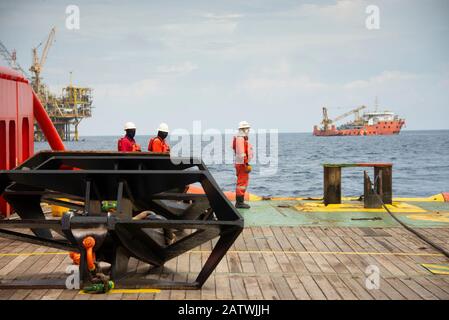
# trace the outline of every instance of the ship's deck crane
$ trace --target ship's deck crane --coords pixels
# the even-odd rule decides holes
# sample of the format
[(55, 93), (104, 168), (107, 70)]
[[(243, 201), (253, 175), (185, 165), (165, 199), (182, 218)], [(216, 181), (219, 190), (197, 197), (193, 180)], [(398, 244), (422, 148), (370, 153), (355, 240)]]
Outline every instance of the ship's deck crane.
[(349, 111), (337, 117), (332, 120), (334, 122), (336, 122), (354, 113), (356, 121), (360, 119), (360, 115), (359, 112), (364, 109), (366, 108), (366, 106), (362, 106), (355, 109)]
[(328, 114), (327, 109), (326, 107), (323, 107), (323, 119), (321, 123), (323, 126), (324, 130), (327, 130), (329, 125), (332, 123), (332, 120), (328, 118)]
[(37, 50), (42, 43), (41, 43), (36, 47), (32, 49), (33, 57), (33, 63), (29, 70), (33, 73), (33, 88), (35, 92), (39, 94), (40, 88), (40, 74), (45, 63), (49, 49), (51, 46), (54, 40), (56, 30), (54, 26), (50, 32), (45, 44), (40, 60), (38, 56)]
[(323, 107), (323, 119), (321, 123), (323, 126), (324, 130), (327, 130), (329, 125), (338, 121), (352, 114), (355, 114), (355, 122), (360, 121), (360, 111), (366, 108), (366, 106), (363, 106), (356, 108), (345, 113), (333, 119), (329, 119), (327, 109), (326, 107)]

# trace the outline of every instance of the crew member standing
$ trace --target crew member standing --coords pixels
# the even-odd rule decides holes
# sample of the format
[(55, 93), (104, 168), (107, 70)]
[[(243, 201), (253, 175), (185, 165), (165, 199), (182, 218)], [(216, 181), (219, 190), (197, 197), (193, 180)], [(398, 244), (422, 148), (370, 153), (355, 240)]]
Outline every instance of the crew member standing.
[(239, 130), (237, 136), (234, 137), (232, 145), (235, 155), (235, 165), (237, 178), (236, 193), (236, 208), (241, 208), (248, 209), (251, 207), (244, 202), (245, 194), (248, 186), (249, 180), (249, 174), (252, 169), (248, 162), (252, 159), (252, 147), (248, 140), (248, 136), (250, 128), (249, 122), (245, 121), (241, 121), (239, 124)]
[(118, 142), (118, 151), (125, 152), (130, 152), (141, 151), (141, 149), (140, 145), (136, 143), (134, 139), (136, 131), (136, 127), (134, 123), (132, 122), (127, 122), (124, 127), (125, 132), (126, 132), (125, 136), (119, 139)]
[(150, 139), (148, 146), (148, 151), (153, 152), (166, 153), (170, 153), (170, 147), (168, 143), (166, 141), (169, 131), (168, 125), (165, 123), (161, 123), (159, 126), (157, 136)]

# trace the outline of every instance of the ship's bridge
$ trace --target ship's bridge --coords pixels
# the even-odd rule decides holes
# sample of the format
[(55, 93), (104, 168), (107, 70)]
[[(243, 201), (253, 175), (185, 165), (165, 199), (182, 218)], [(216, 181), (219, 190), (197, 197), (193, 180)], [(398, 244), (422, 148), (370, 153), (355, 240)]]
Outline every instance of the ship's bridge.
[(387, 122), (397, 120), (397, 116), (392, 112), (388, 111), (385, 111), (381, 112), (374, 112), (364, 113), (363, 117), (365, 121), (367, 121), (369, 125), (371, 125), (380, 122)]

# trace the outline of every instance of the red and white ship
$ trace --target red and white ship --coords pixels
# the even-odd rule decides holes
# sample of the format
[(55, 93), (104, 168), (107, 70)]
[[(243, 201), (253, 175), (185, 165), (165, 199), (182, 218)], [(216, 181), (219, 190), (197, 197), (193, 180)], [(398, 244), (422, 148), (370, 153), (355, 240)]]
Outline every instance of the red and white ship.
[[(329, 119), (327, 113), (327, 108), (323, 108), (323, 119), (320, 126), (314, 126), (313, 135), (316, 136), (354, 136), (377, 135), (388, 135), (399, 134), (400, 130), (405, 124), (405, 120), (400, 118), (392, 112), (388, 111), (381, 111), (367, 112), (360, 116), (360, 111), (366, 108), (364, 105), (360, 107), (352, 110), (333, 119)], [(352, 121), (344, 124), (337, 127), (334, 123), (352, 114), (355, 114), (355, 119)]]

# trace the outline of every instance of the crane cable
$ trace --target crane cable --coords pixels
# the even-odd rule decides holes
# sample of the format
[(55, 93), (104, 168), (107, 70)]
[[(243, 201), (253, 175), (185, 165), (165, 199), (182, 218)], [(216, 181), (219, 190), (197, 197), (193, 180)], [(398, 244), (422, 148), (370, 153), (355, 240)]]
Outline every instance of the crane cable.
[(409, 226), (400, 220), (395, 214), (390, 211), (379, 195), (374, 189), (374, 185), (372, 185), (372, 190), (375, 195), (382, 205), (384, 209), (388, 212), (391, 217), (403, 227), (411, 233), (413, 234), (425, 242), (448, 258), (449, 258), (449, 251), (448, 251), (444, 248), (430, 239), (426, 236), (419, 232), (415, 229)]

